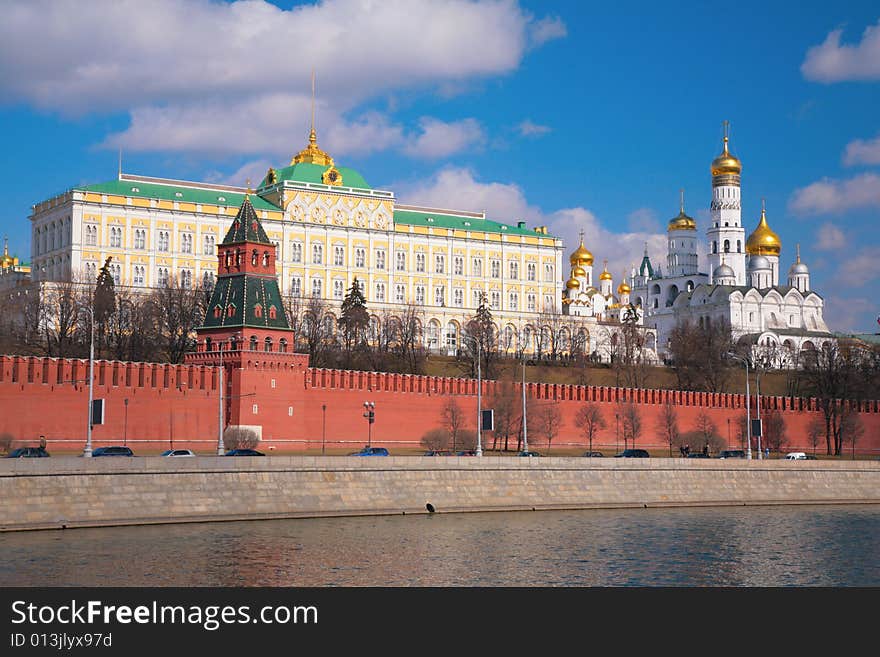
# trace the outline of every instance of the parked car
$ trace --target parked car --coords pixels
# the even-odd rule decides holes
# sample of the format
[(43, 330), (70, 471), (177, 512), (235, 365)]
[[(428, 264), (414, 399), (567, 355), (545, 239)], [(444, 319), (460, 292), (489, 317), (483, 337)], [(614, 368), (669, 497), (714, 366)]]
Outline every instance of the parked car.
[(803, 452), (790, 452), (783, 458), (786, 460), (807, 460), (807, 455)]
[(456, 456), (476, 456), (476, 450), (464, 450), (456, 452)]
[(126, 446), (107, 446), (105, 447), (101, 447), (95, 448), (92, 452), (92, 457), (105, 457), (114, 456), (133, 457), (134, 455), (132, 450)]
[(746, 458), (746, 453), (742, 450), (723, 450), (719, 452), (719, 453), (717, 458), (721, 459), (730, 458)]
[(43, 447), (23, 447), (12, 450), (5, 458), (38, 458), (49, 457), (50, 455)]
[(160, 456), (167, 457), (196, 457), (195, 453), (188, 449), (170, 449), (163, 452)]
[(519, 456), (524, 457), (540, 457), (543, 455), (539, 453), (534, 451), (523, 451), (519, 453)]
[(603, 457), (603, 453), (598, 451), (585, 451), (582, 456), (585, 457)]
[(265, 454), (254, 449), (244, 448), (239, 448), (235, 449), (232, 449), (226, 452), (225, 456), (265, 456)]
[(709, 458), (709, 456), (707, 453), (699, 452), (695, 452), (693, 453), (689, 453), (687, 458)]
[(452, 456), (453, 452), (449, 450), (427, 450), (424, 455), (427, 456)]
[(620, 457), (627, 458), (648, 458), (650, 455), (646, 450), (642, 449), (626, 449), (620, 453), (615, 455), (616, 458)]
[(383, 447), (364, 447), (363, 449), (357, 452), (353, 452), (348, 455), (352, 456), (389, 456), (389, 453), (387, 449)]

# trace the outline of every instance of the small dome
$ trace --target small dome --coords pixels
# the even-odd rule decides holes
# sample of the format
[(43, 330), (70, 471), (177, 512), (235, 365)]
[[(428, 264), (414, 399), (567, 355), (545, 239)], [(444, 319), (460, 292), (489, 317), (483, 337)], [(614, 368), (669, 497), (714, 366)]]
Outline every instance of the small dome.
[(769, 226), (766, 220), (766, 216), (765, 209), (762, 207), (761, 217), (758, 225), (748, 238), (746, 244), (746, 253), (753, 256), (757, 255), (766, 256), (764, 255), (779, 256), (781, 249), (781, 241), (779, 237)]
[(723, 145), (723, 152), (717, 157), (713, 161), (711, 165), (711, 170), (712, 176), (731, 175), (741, 175), (742, 166), (740, 160), (728, 152), (728, 137), (725, 135)]
[(618, 295), (628, 294), (632, 291), (629, 285), (625, 280), (620, 283), (617, 289)]
[(713, 280), (717, 281), (718, 279), (725, 278), (735, 278), (736, 276), (735, 271), (728, 265), (723, 263), (714, 269), (713, 274)]
[(789, 270), (789, 276), (800, 274), (809, 274), (808, 268), (803, 262), (798, 261), (791, 266)]
[(749, 257), (748, 266), (749, 271), (764, 270), (770, 270), (771, 266), (770, 262), (766, 257), (761, 255)]
[(572, 277), (586, 277), (587, 272), (584, 268), (578, 265), (572, 269)]
[(576, 289), (580, 288), (580, 283), (577, 279), (573, 278), (570, 278), (566, 283), (566, 288), (569, 289)]
[(583, 239), (581, 239), (580, 246), (570, 255), (570, 262), (572, 265), (591, 266), (594, 260), (593, 255), (589, 250), (587, 250), (583, 243)]
[(612, 275), (606, 269), (600, 274), (599, 279), (604, 281), (605, 280), (611, 281), (612, 279)]
[(695, 231), (697, 228), (695, 220), (691, 217), (685, 214), (683, 208), (678, 215), (669, 221), (667, 231), (679, 230), (691, 230)]

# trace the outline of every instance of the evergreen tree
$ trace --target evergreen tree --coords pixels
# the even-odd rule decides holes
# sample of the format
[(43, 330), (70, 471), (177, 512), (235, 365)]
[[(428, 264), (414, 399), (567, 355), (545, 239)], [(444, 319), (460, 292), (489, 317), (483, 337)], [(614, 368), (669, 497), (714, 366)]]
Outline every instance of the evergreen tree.
[(370, 320), (366, 305), (366, 301), (360, 288), (356, 276), (343, 301), (341, 309), (341, 315), (337, 321), (338, 326), (342, 333), (346, 356), (350, 356), (353, 349), (361, 345), (364, 341), (367, 328)]
[(113, 277), (110, 271), (110, 263), (113, 257), (107, 257), (106, 261), (99, 271), (96, 282), (93, 303), (93, 309), (96, 324), (103, 326), (108, 318), (115, 310), (115, 286)]
[(468, 365), (471, 371), (471, 376), (476, 376), (475, 365), (476, 355), (479, 350), (483, 378), (493, 378), (494, 374), (493, 368), (497, 351), (497, 343), (498, 337), (492, 314), (487, 303), (486, 294), (481, 294), (480, 303), (473, 317), (467, 324), (464, 333), (469, 339), (463, 339), (461, 344), (460, 355)]

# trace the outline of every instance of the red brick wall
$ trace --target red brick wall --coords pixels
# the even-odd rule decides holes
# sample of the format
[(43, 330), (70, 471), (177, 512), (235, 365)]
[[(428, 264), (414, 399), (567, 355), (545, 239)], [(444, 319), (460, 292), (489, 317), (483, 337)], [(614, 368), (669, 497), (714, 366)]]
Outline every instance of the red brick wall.
[[(368, 424), (362, 413), (365, 400), (376, 403), (372, 439), (375, 444), (416, 446), (424, 431), (440, 425), (441, 410), (448, 396), (455, 395), (475, 427), (476, 405), (476, 380), (306, 368), (304, 356), (291, 354), (275, 357), (255, 352), (241, 352), (240, 367), (227, 369), (229, 424), (262, 425), (263, 448), (283, 450), (321, 447), (323, 419), (327, 447), (356, 449), (367, 442)], [(175, 365), (95, 361), (95, 398), (105, 398), (107, 423), (93, 429), (93, 445), (130, 443), (134, 449), (153, 450), (173, 445), (209, 452), (215, 450), (218, 430), (217, 368), (204, 365)], [(41, 433), (46, 435), (51, 448), (81, 450), (86, 434), (88, 360), (1, 356), (0, 361), (0, 432), (8, 431), (18, 440), (34, 444)], [(583, 400), (595, 400), (604, 410), (609, 426), (593, 444), (609, 450), (617, 449), (614, 414), (617, 400), (635, 400), (642, 408), (644, 429), (637, 446), (662, 448), (658, 424), (663, 402), (669, 397), (676, 403), (681, 431), (693, 430), (698, 413), (704, 408), (727, 439), (727, 419), (731, 420), (731, 447), (739, 447), (738, 419), (744, 411), (744, 396), (736, 395), (529, 383), (526, 394), (540, 402), (558, 404), (565, 419), (554, 445), (585, 445), (573, 420)], [(807, 426), (818, 412), (810, 400), (764, 397), (761, 407), (779, 409), (785, 416), (789, 441), (807, 451)], [(880, 453), (880, 405), (874, 401), (861, 408), (866, 431), (856, 451)], [(495, 382), (485, 381), (483, 385), (484, 409), (489, 407)], [(529, 446), (541, 449), (541, 439), (533, 435)], [(491, 444), (491, 434), (484, 434), (484, 447)], [(129, 400), (126, 420), (124, 399)]]

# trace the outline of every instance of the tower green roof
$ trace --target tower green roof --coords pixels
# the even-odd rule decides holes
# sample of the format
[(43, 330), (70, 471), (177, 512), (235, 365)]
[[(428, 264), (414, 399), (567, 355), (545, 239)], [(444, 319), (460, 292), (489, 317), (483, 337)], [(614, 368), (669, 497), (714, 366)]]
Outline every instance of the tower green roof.
[(223, 241), (222, 244), (230, 244), (244, 242), (249, 242), (267, 245), (272, 245), (251, 203), (249, 195), (245, 195), (244, 200)]

